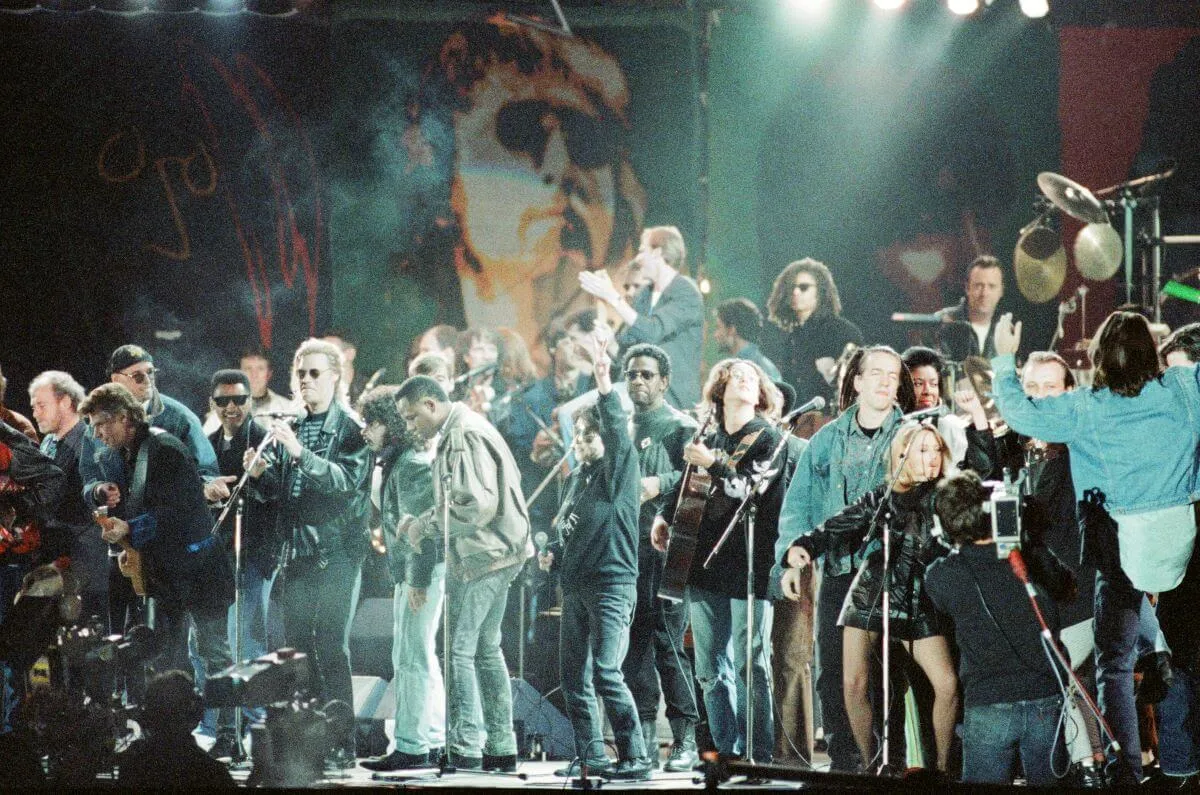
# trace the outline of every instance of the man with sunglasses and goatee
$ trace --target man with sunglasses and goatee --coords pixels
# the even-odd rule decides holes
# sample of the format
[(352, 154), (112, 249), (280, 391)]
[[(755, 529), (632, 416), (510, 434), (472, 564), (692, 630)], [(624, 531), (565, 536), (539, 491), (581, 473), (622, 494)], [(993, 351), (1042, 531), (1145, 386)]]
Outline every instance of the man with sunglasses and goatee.
[[(159, 392), (156, 385), (157, 372), (152, 355), (146, 349), (134, 344), (125, 344), (112, 351), (108, 367), (110, 381), (126, 388), (143, 407), (149, 427), (163, 430), (180, 440), (191, 455), (205, 484), (205, 496), (211, 500), (211, 483), (217, 476), (216, 458), (211, 444), (204, 434), (198, 417), (182, 403)], [(125, 518), (122, 501), (127, 499), (129, 487), (125, 465), (119, 453), (96, 440), (93, 429), (89, 426), (81, 441), (79, 467), (84, 497), (90, 508), (107, 507), (110, 516)], [(115, 562), (120, 548), (109, 546), (109, 628), (112, 633), (121, 633), (137, 622), (134, 614), (135, 598), (128, 579), (121, 574)]]

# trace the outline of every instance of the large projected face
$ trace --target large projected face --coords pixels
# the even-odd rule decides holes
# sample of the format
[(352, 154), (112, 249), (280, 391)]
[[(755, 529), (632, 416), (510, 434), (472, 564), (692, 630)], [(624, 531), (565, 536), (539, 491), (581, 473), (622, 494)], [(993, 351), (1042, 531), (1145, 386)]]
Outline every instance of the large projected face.
[(467, 322), (473, 326), (523, 326), (531, 321), (539, 326), (574, 294), (579, 270), (601, 268), (628, 258), (636, 230), (618, 230), (621, 205), (635, 204), (638, 218), (645, 200), (623, 154), (624, 113), (629, 94), (618, 62), (591, 43), (522, 30), (501, 42), (515, 49), (537, 50), (535, 59), (506, 60), (504, 53), (486, 60), (465, 92), (465, 103), (454, 115), (455, 158), (451, 200), (467, 256), (476, 267), (460, 269)]

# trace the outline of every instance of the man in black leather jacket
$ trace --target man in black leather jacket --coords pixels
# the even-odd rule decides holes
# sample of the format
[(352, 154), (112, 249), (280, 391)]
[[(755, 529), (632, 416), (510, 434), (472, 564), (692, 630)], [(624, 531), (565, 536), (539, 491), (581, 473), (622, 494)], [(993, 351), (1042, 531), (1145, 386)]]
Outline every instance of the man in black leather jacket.
[[(361, 586), (363, 561), (368, 547), (368, 481), (372, 461), (358, 423), (338, 400), (341, 375), (341, 353), (334, 344), (311, 338), (300, 345), (293, 359), (293, 386), (308, 411), (295, 425), (276, 419), (269, 428), (277, 440), (269, 454), (250, 470), (259, 498), (277, 501), (280, 533), (284, 541), (281, 578), (286, 643), (306, 653), (315, 661), (321, 698), (354, 704), (349, 654), (349, 628)], [(330, 751), (327, 764), (338, 769), (356, 765), (353, 723)], [(254, 451), (248, 450), (243, 464), (248, 466)]]

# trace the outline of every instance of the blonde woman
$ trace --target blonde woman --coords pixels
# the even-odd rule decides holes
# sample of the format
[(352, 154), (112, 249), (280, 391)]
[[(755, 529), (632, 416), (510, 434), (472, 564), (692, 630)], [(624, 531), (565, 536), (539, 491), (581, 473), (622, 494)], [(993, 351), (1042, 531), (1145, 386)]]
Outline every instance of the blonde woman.
[(935, 489), (952, 465), (946, 441), (930, 426), (911, 424), (900, 428), (891, 444), (888, 483), (895, 483), (889, 495), (886, 485), (875, 488), (788, 549), (789, 566), (805, 567), (831, 544), (861, 542), (855, 559), (863, 561), (850, 587), (838, 622), (843, 628), (843, 678), (847, 714), (866, 769), (870, 769), (875, 754), (873, 730), (874, 718), (869, 689), (870, 660), (883, 628), (883, 527), (890, 531), (889, 625), (892, 639), (900, 642), (930, 680), (934, 694), (932, 720), (937, 749), (937, 768), (945, 771), (957, 708), (957, 679), (946, 639), (923, 584), (926, 566), (949, 551), (933, 534)]

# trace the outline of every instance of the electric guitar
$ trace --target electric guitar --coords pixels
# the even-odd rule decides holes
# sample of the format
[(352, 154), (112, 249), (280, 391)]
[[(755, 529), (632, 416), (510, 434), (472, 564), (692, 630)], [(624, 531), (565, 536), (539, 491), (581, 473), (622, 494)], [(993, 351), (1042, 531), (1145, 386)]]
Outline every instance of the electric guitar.
[[(137, 596), (143, 597), (147, 595), (146, 582), (142, 567), (141, 553), (132, 546), (127, 534), (117, 542), (123, 551), (124, 562), (117, 561), (122, 574), (131, 581), (132, 588)], [(110, 528), (114, 520), (107, 513), (107, 506), (102, 506), (93, 512), (94, 519), (99, 526), (106, 530)]]

